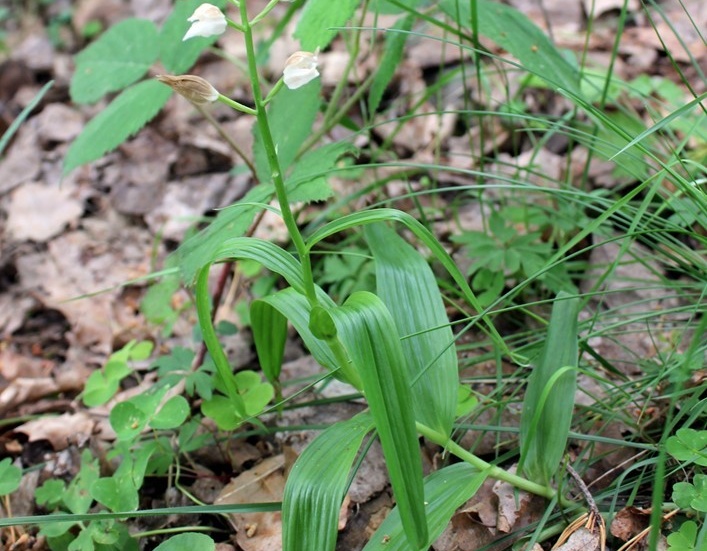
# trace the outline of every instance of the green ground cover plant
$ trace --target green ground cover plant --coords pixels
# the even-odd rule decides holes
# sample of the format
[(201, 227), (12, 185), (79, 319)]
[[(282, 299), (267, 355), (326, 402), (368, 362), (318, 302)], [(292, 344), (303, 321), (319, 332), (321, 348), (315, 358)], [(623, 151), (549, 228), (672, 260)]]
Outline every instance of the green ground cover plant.
[[(608, 71), (590, 70), (559, 48), (529, 19), (509, 6), (491, 1), (387, 2), (311, 0), (289, 4), (282, 20), (300, 15), (295, 33), (304, 51), (291, 54), (278, 81), (266, 82), (254, 29), (268, 21), (279, 0), (252, 14), (245, 1), (207, 5), (190, 0), (178, 3), (161, 29), (146, 20), (128, 19), (105, 31), (77, 57), (71, 92), (74, 102), (87, 104), (118, 92), (72, 144), (64, 163), (65, 174), (119, 146), (158, 114), (174, 90), (206, 116), (211, 103), (220, 102), (256, 118), (252, 162), (245, 164), (257, 185), (179, 247), (143, 307), (168, 332), (180, 313), (166, 305), (179, 284), (191, 289), (198, 320), (194, 349), (203, 341), (209, 353), (195, 368), (195, 351), (181, 347), (151, 361), (156, 382), (132, 398), (111, 406), (110, 423), (117, 437), (108, 459), (121, 458), (118, 469), (104, 477), (97, 458), (84, 449), (79, 474), (72, 481), (49, 480), (37, 490), (36, 501), (52, 515), (0, 521), (0, 525), (37, 523), (52, 549), (137, 549), (142, 534), (130, 533), (123, 519), (190, 509), (140, 510), (140, 491), (147, 476), (167, 477), (177, 487), (183, 456), (212, 443), (213, 435), (198, 430), (205, 419), (229, 436), (249, 425), (265, 430), (263, 415), (284, 408), (282, 365), (290, 325), (322, 368), (321, 379), (336, 378), (367, 402), (365, 412), (327, 427), (302, 453), (289, 472), (282, 503), (210, 506), (197, 503), (192, 511), (217, 514), (281, 510), (285, 551), (335, 549), (340, 507), (365, 444), (374, 435), (381, 443), (396, 506), (366, 544), (365, 550), (429, 549), (461, 506), (491, 477), (548, 500), (547, 514), (520, 540), (529, 548), (560, 533), (564, 518), (589, 514), (597, 533), (622, 502), (630, 505), (649, 487), (652, 512), (649, 545), (656, 548), (665, 512), (677, 511), (668, 549), (701, 549), (707, 542), (707, 476), (704, 387), (705, 315), (704, 167), (707, 130), (703, 94), (682, 105), (677, 90), (659, 81), (622, 82)], [(468, 61), (425, 90), (427, 99), (468, 70), (482, 92), (501, 74), (522, 72), (523, 85), (500, 105), (465, 111), (466, 120), (497, 118), (531, 141), (537, 151), (556, 134), (587, 148), (589, 155), (614, 161), (616, 179), (627, 182), (615, 193), (591, 190), (585, 181), (554, 180), (538, 166), (507, 173), (483, 171), (490, 160), (479, 154), (478, 170), (396, 160), (391, 141), (405, 121), (422, 115), (413, 109), (388, 121), (398, 125), (384, 141), (363, 151), (350, 140), (323, 140), (339, 124), (358, 136), (373, 130), (408, 40), (437, 40), (441, 31), (448, 46), (459, 49)], [(674, 340), (652, 359), (634, 358), (644, 374), (633, 380), (594, 349), (591, 342), (656, 322), (657, 316), (638, 301), (629, 316), (599, 309), (581, 317), (590, 300), (611, 298), (609, 287), (626, 261), (651, 270), (647, 259), (634, 255), (634, 242), (650, 248), (672, 267), (674, 279), (659, 278), (676, 298)], [(215, 324), (209, 282), (213, 265), (244, 261), (272, 275), (246, 312), (262, 372), (233, 370), (220, 340), (231, 328)], [(398, 16), (383, 43), (382, 61), (354, 92), (345, 94), (345, 77), (324, 100), (317, 58), (339, 36), (349, 45), (349, 74), (368, 29), (361, 24), (366, 13)], [(451, 192), (431, 179), (441, 170), (478, 179), (474, 185), (456, 185), (453, 192), (482, 206), (483, 230), (464, 230), (449, 239), (472, 260), (463, 270), (434, 231), (425, 197)], [(598, 463), (592, 448), (609, 440), (582, 419), (601, 424), (619, 417), (633, 435), (624, 445), (643, 454), (595, 496), (570, 495), (569, 470), (582, 471)], [(243, 65), (251, 85), (252, 103), (238, 103), (200, 77), (185, 73), (223, 32), (241, 33), (245, 46)], [(347, 207), (354, 197), (335, 197), (330, 178), (354, 179), (359, 169), (390, 169), (430, 185), (359, 211)], [(459, 439), (485, 407), (500, 412), (511, 401), (522, 406), (517, 441), (509, 454), (482, 458)], [(150, 342), (130, 342), (89, 378), (81, 399), (88, 407), (106, 404), (128, 378), (141, 379), (134, 363), (154, 357)], [(215, 548), (214, 539), (200, 526), (184, 526), (156, 548), (165, 551)], [(521, 100), (527, 90), (548, 90), (568, 103), (567, 113), (554, 117), (526, 111)], [(251, 235), (248, 230), (265, 210), (282, 218), (291, 242), (284, 246)], [(497, 364), (495, 391), (484, 397), (472, 390), (476, 379), (459, 375), (490, 359)], [(619, 253), (591, 280), (585, 275), (587, 254), (602, 245), (615, 245)], [(424, 477), (419, 437), (438, 445), (447, 459), (443, 467)], [(605, 394), (588, 406), (575, 403), (580, 375), (596, 383)], [(0, 496), (14, 492), (20, 471), (6, 460), (0, 463)], [(657, 121), (648, 129), (625, 97), (645, 99)], [(640, 418), (657, 402), (665, 419), (661, 429), (642, 429)], [(513, 315), (525, 316), (535, 325), (506, 334), (498, 326)], [(505, 59), (481, 46), (481, 36), (494, 42), (513, 59)], [(158, 59), (166, 74), (144, 79)], [(588, 444), (570, 454), (568, 439)], [(357, 121), (347, 115), (357, 105), (365, 116)], [(405, 199), (414, 202), (413, 213), (398, 207)], [(510, 378), (500, 368), (504, 361), (514, 366)], [(378, 193), (386, 181), (376, 180), (369, 191)], [(472, 333), (480, 334), (481, 344), (464, 341)], [(318, 212), (310, 214), (299, 206), (315, 204)], [(637, 280), (630, 289), (653, 284)], [(276, 25), (272, 42), (285, 26)]]

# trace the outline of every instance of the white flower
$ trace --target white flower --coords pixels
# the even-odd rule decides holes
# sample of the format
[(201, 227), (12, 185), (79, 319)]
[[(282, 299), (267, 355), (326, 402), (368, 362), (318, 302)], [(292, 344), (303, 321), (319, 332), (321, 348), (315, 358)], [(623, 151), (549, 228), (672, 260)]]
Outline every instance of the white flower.
[(283, 73), (285, 85), (290, 89), (296, 89), (301, 87), (318, 77), (317, 63), (318, 59), (316, 54), (300, 51), (294, 53), (287, 59)]
[(204, 3), (198, 7), (187, 21), (192, 23), (189, 29), (183, 38), (183, 42), (194, 37), (208, 37), (222, 34), (225, 30), (227, 26), (227, 21), (225, 16), (218, 7), (208, 3)]

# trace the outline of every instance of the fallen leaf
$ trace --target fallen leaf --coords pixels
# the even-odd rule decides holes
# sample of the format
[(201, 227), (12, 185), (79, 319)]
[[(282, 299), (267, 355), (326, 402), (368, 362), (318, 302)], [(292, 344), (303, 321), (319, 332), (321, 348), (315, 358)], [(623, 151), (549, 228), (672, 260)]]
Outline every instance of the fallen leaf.
[(36, 182), (23, 185), (12, 193), (7, 209), (9, 213), (6, 228), (9, 235), (16, 240), (30, 240), (38, 242), (44, 242), (57, 235), (64, 229), (66, 225), (77, 220), (81, 216), (83, 209), (81, 202), (74, 198), (69, 188), (43, 184)]
[(51, 443), (55, 451), (63, 450), (70, 445), (79, 445), (86, 441), (92, 433), (95, 423), (86, 412), (79, 412), (74, 414), (67, 413), (53, 417), (48, 416), (25, 423), (14, 429), (14, 431), (26, 434), (30, 441), (47, 440)]

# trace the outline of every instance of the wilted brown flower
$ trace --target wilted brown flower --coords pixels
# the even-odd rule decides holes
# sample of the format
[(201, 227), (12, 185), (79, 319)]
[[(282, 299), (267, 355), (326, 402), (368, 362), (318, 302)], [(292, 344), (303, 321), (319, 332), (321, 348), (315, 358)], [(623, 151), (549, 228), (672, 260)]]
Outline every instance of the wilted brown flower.
[(209, 82), (202, 78), (194, 75), (181, 75), (177, 76), (165, 75), (157, 75), (156, 78), (161, 82), (170, 86), (173, 90), (193, 103), (200, 105), (214, 102), (218, 99), (219, 93)]

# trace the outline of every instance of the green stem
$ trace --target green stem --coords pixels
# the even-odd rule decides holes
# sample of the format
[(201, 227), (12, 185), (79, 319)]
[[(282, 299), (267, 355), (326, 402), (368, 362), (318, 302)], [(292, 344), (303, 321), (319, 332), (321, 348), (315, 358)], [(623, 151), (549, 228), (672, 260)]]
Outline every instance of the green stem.
[(257, 110), (249, 107), (236, 101), (229, 98), (221, 94), (219, 94), (218, 100), (227, 105), (238, 111), (251, 115), (257, 116)]
[(195, 290), (197, 314), (204, 342), (225, 387), (226, 393), (232, 402), (238, 414), (243, 418), (247, 417), (243, 400), (238, 391), (229, 362), (220, 344), (211, 319), (211, 309), (210, 296), (208, 288), (208, 279), (211, 264), (207, 264), (198, 271)]
[(253, 20), (249, 22), (250, 27), (254, 26), (266, 16), (281, 0), (271, 0), (261, 12), (253, 18)]
[[(443, 447), (450, 452), (479, 470), (487, 472), (490, 477), (506, 482), (522, 490), (550, 499), (556, 497), (557, 493), (553, 488), (536, 483), (491, 464), (481, 459), (459, 445), (451, 439), (444, 435), (418, 422), (417, 421), (416, 426), (418, 432), (431, 441)], [(564, 500), (561, 500), (565, 505)]]
[(251, 25), (248, 20), (246, 2), (241, 2), (240, 10), (250, 74), (257, 121), (266, 154), (271, 171), (271, 175), (282, 214), (283, 220), (301, 261), (304, 281), (305, 295), (312, 306), (318, 304), (315, 291), (310, 257), (303, 238), (297, 225), (289, 204), (282, 172), (277, 154), (276, 147), (270, 128), (258, 75), (255, 50)]

